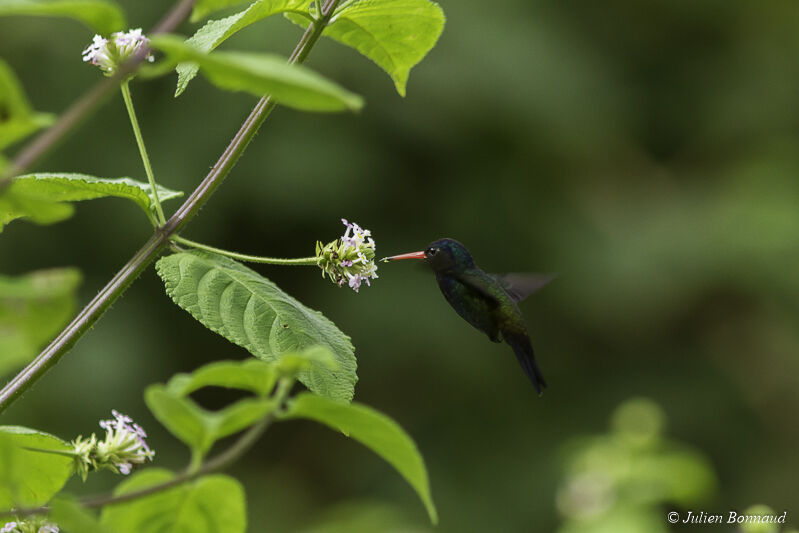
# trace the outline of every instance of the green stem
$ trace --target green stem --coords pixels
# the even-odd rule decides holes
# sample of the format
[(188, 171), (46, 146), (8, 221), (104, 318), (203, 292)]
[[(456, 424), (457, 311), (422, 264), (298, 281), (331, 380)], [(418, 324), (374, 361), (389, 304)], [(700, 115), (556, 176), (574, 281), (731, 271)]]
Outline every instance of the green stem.
[[(169, 245), (169, 239), (180, 231), (199, 211), (228, 175), (275, 105), (274, 101), (268, 95), (259, 101), (209, 173), (179, 209), (144, 245), (61, 333), (32, 361), (0, 391), (0, 414), (6, 409), (59, 361), (71, 348), (99, 319), (102, 315), (158, 256)], [(320, 36), (340, 0), (327, 0), (323, 7), (323, 16), (307, 28), (289, 60), (292, 63), (303, 63)]]
[(133, 104), (129, 86), (129, 80), (125, 80), (120, 87), (137, 143), (142, 160), (151, 190), (158, 218), (158, 226), (163, 226), (166, 222), (163, 210), (158, 196), (158, 192), (153, 172), (143, 139)]
[(318, 257), (294, 258), (275, 258), (242, 254), (217, 248), (193, 241), (180, 236), (173, 236), (171, 240), (194, 248), (226, 256), (241, 261), (255, 263), (281, 265), (308, 265), (312, 266), (318, 264)]

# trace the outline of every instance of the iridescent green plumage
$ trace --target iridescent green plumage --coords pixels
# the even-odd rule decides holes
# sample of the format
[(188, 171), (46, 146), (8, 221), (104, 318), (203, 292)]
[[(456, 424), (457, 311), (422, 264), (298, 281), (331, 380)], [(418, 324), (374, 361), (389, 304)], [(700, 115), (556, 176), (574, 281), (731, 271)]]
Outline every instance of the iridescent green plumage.
[(504, 341), (512, 347), (524, 371), (540, 395), (546, 383), (537, 365), (525, 322), (517, 303), (549, 281), (552, 277), (545, 277), (519, 274), (491, 275), (476, 266), (470, 252), (460, 243), (452, 239), (441, 239), (430, 244), (425, 251), (385, 258), (389, 260), (409, 258), (424, 258), (434, 272), (440, 289), (449, 303), (458, 314), (477, 329), (486, 333), (493, 342)]

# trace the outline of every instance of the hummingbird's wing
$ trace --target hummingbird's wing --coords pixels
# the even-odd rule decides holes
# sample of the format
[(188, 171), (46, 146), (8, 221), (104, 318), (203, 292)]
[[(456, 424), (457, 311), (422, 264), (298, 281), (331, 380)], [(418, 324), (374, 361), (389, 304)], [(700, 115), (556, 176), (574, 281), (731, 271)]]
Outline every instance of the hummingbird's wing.
[(492, 306), (500, 306), (502, 302), (500, 300), (501, 290), (498, 295), (496, 286), (492, 287), (495, 283), (493, 277), (477, 269), (470, 269), (452, 274), (452, 277), (482, 296)]
[(509, 274), (489, 274), (505, 291), (514, 301), (518, 303), (542, 288), (558, 276), (555, 274), (507, 273)]

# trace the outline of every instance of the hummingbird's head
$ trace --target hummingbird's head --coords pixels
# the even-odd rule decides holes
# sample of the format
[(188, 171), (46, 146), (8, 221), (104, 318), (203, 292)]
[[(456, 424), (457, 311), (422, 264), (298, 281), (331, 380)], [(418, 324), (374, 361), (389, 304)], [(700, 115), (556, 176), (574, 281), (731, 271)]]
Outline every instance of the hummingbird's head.
[(437, 272), (441, 272), (472, 267), (474, 262), (468, 250), (460, 243), (454, 239), (444, 238), (435, 241), (429, 244), (424, 251), (409, 253), (385, 258), (381, 261), (390, 261), (402, 259), (424, 259), (433, 270)]

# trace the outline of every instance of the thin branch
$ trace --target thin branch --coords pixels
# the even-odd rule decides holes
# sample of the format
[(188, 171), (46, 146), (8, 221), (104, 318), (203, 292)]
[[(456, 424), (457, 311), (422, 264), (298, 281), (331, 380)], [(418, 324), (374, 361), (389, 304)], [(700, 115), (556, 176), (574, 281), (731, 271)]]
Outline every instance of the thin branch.
[[(256, 105), (209, 173), (184, 203), (163, 227), (157, 229), (155, 233), (133, 257), (58, 336), (25, 368), (10, 381), (0, 392), (0, 414), (59, 361), (71, 348), (99, 319), (105, 311), (116, 301), (141, 273), (168, 246), (170, 237), (180, 231), (198, 212), (227, 176), (276, 104), (269, 96), (264, 96)], [(340, 0), (326, 0), (321, 18), (309, 26), (289, 59), (289, 63), (302, 63), (320, 37)]]
[(180, 236), (173, 236), (170, 240), (194, 248), (214, 253), (235, 259), (239, 261), (264, 264), (281, 265), (300, 265), (313, 266), (318, 264), (320, 260), (316, 257), (296, 258), (277, 258), (251, 255), (234, 252), (214, 247), (190, 240)]

